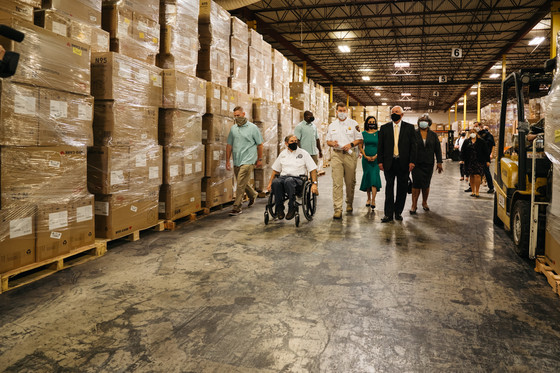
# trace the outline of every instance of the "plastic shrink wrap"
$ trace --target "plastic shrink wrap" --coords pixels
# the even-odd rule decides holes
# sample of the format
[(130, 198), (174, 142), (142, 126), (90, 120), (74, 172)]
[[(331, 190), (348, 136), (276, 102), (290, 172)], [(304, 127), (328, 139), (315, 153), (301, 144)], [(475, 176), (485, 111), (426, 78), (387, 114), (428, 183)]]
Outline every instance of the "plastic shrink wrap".
[(167, 69), (176, 69), (195, 77), (198, 60), (199, 47), (198, 31), (199, 0), (166, 0), (161, 2), (161, 45), (160, 54), (158, 57), (158, 66)]
[(52, 9), (72, 19), (85, 23), (98, 26), (101, 26), (101, 8), (102, 4), (101, 0), (42, 0), (42, 9)]
[(229, 81), (229, 87), (235, 90), (246, 93), (248, 90), (248, 64), (249, 42), (249, 31), (247, 25), (242, 21), (236, 17), (231, 17), (231, 37), (230, 42), (231, 66), (231, 75)]
[(200, 0), (199, 28), (199, 39), (201, 48), (199, 52), (197, 70), (197, 75), (205, 80), (227, 86), (230, 73), (230, 14), (214, 2), (210, 0)]

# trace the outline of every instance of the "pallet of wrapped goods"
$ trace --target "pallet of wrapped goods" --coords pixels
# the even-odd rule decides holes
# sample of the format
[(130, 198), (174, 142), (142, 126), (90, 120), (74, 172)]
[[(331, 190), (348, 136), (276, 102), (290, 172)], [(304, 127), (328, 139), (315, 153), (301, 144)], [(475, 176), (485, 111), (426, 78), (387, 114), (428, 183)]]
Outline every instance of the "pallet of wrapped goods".
[[(102, 3), (103, 7), (110, 6), (117, 6), (122, 8), (126, 8), (135, 13), (137, 13), (154, 22), (159, 22), (160, 16), (160, 0), (103, 0)], [(100, 0), (81, 0), (84, 1), (94, 1), (98, 2)]]
[(21, 54), (17, 72), (9, 81), (22, 83), (85, 95), (90, 95), (90, 46), (56, 34), (15, 17), (0, 14), (0, 23), (12, 27), (26, 34), (25, 40), (19, 44), (0, 36), (0, 43), (7, 51), (11, 51)]
[(163, 108), (170, 108), (190, 111), (202, 114), (206, 113), (206, 98), (207, 90), (206, 81), (196, 77), (185, 74), (174, 69), (165, 69), (163, 72)]
[(278, 135), (278, 154), (284, 145), (284, 141), (285, 137), (294, 133), (295, 124), (292, 120), (292, 108), (288, 105), (282, 104), (278, 104), (278, 125), (277, 129)]
[(130, 1), (120, 1), (108, 3), (104, 2), (103, 8), (103, 29), (110, 33), (110, 44), (111, 50), (147, 63), (151, 65), (155, 65), (156, 57), (159, 52), (160, 36), (161, 29), (158, 21), (159, 17), (154, 20), (142, 13), (138, 11), (132, 6)]
[(159, 122), (159, 141), (162, 146), (191, 146), (201, 144), (203, 135), (202, 128), (202, 117), (201, 113), (175, 109), (160, 109)]
[(237, 91), (233, 91), (237, 97), (237, 106), (243, 108), (244, 113), (245, 111), (245, 116), (248, 120), (252, 122), (253, 118), (253, 97), (246, 93)]
[(36, 11), (34, 17), (35, 25), (39, 26), (62, 36), (68, 37), (77, 41), (91, 46), (91, 52), (108, 52), (110, 49), (110, 38), (109, 33), (98, 26), (73, 19), (71, 17), (52, 9)]
[(235, 90), (243, 92), (247, 92), (248, 88), (248, 67), (249, 31), (247, 25), (242, 21), (236, 17), (231, 17), (231, 35), (230, 44), (231, 66), (231, 75), (229, 81), (229, 87)]
[(159, 108), (162, 104), (162, 98), (163, 86), (162, 82), (161, 69), (114, 52), (108, 52), (106, 53), (94, 53), (92, 56), (91, 68), (92, 80), (92, 94), (96, 100), (114, 100), (133, 105), (154, 106)]
[(161, 20), (161, 44), (160, 53), (158, 56), (158, 66), (167, 69), (176, 69), (193, 76), (196, 74), (196, 68), (198, 61), (198, 52), (199, 48), (198, 33), (198, 26), (199, 4), (199, 0), (166, 0), (161, 2), (160, 18)]
[(228, 177), (226, 178), (204, 178), (202, 182), (202, 203), (204, 207), (208, 208), (221, 207), (233, 201), (234, 195), (233, 177)]
[(24, 3), (18, 0), (5, 0), (0, 3), (0, 12), (5, 13), (9, 15), (18, 17), (29, 22), (33, 22), (34, 12), (34, 7), (28, 4), (24, 4)]
[(311, 90), (310, 85), (307, 83), (294, 82), (290, 84), (290, 96), (291, 106), (298, 109), (303, 111), (310, 110), (310, 106), (311, 104), (310, 100)]
[(21, 204), (16, 207), (9, 207), (0, 209), (0, 253), (0, 274), (35, 262), (36, 224), (36, 205), (32, 204)]
[(173, 185), (173, 184), (191, 180), (196, 178), (200, 179), (205, 176), (205, 158), (204, 151), (205, 147), (201, 144), (186, 146), (164, 146), (164, 152), (163, 167), (164, 171), (163, 176), (163, 184)]
[(205, 144), (216, 143), (221, 144), (225, 144), (227, 140), (231, 126), (233, 125), (232, 119), (219, 115), (207, 114), (203, 116), (202, 127), (202, 142)]
[[(172, 185), (163, 184), (160, 189), (159, 204), (159, 217), (168, 221), (173, 221), (194, 214), (202, 210), (202, 191), (202, 179), (194, 179), (176, 183)], [(167, 222), (167, 226), (170, 226), (169, 222)]]
[(205, 80), (227, 86), (230, 73), (230, 35), (231, 31), (230, 20), (230, 14), (213, 1), (204, 0), (200, 2), (199, 26), (200, 42), (199, 59), (197, 67), (197, 75)]
[(101, 26), (101, 8), (102, 4), (101, 0), (42, 0), (42, 8), (55, 10), (59, 13), (71, 18), (86, 23), (98, 26)]

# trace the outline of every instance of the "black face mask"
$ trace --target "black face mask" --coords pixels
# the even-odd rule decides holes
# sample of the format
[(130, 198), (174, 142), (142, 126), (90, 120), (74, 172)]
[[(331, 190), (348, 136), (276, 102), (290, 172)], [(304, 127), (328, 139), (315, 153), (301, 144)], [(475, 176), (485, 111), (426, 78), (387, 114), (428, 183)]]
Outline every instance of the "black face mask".
[(392, 115), (391, 113), (391, 118), (393, 122), (396, 122), (400, 120), (402, 116), (398, 114), (394, 113)]
[(307, 123), (311, 123), (314, 122), (315, 118), (314, 117), (310, 117), (307, 121)]
[(367, 126), (370, 129), (377, 129), (377, 124), (375, 123), (368, 123)]
[(292, 143), (288, 144), (288, 148), (293, 151), (295, 151), (298, 147), (298, 146), (297, 142)]

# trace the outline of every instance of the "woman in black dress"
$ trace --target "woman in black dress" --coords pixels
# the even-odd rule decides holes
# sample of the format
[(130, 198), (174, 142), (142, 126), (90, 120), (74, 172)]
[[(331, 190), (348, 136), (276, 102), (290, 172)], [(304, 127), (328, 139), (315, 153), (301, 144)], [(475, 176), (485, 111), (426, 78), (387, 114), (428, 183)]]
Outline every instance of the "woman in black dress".
[(418, 119), (418, 128), (416, 132), (416, 137), (417, 155), (415, 167), (412, 171), (412, 204), (410, 214), (416, 214), (418, 200), (421, 190), (422, 194), (422, 205), (425, 212), (430, 210), (427, 203), (430, 185), (434, 167), (434, 156), (437, 161), (437, 169), (439, 174), (443, 171), (442, 162), (442, 154), (440, 141), (436, 133), (430, 130), (432, 122), (431, 118), (425, 114)]
[(490, 159), (487, 144), (474, 129), (471, 129), (469, 133), (469, 139), (465, 141), (461, 150), (465, 164), (465, 171), (470, 177), (470, 184), (472, 191), (471, 197), (479, 198), (479, 191), (481, 183), (481, 178), (484, 173), (484, 168), (490, 166)]

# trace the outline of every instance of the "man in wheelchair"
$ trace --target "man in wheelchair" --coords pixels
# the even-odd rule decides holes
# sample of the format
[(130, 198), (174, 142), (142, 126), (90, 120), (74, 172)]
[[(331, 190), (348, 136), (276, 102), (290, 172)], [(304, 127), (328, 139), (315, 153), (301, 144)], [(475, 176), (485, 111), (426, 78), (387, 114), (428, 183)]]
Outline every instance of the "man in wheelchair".
[[(286, 148), (280, 154), (272, 166), (272, 174), (267, 190), (273, 193), (275, 202), (276, 216), (279, 219), (286, 217), (287, 220), (293, 219), (297, 212), (296, 195), (301, 194), (304, 181), (307, 177), (308, 173), (311, 173), (311, 179), (313, 184), (310, 191), (314, 194), (318, 195), (317, 180), (317, 166), (308, 152), (298, 147), (298, 138), (294, 135), (290, 135), (285, 138)], [(284, 207), (285, 195), (287, 195), (289, 203), (288, 215), (284, 215)]]

